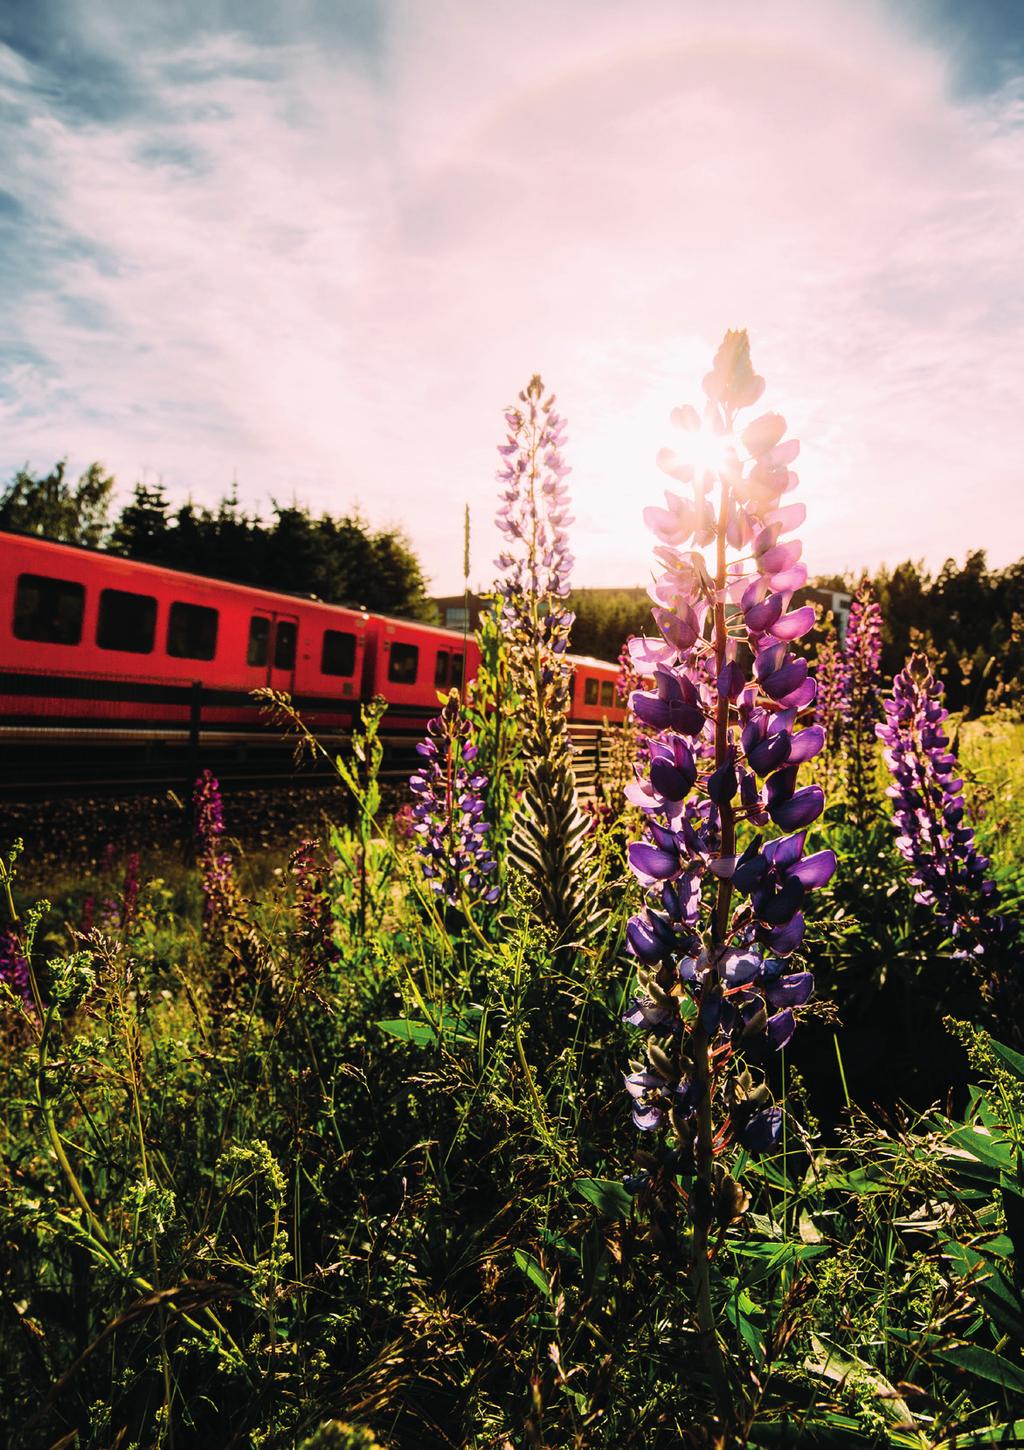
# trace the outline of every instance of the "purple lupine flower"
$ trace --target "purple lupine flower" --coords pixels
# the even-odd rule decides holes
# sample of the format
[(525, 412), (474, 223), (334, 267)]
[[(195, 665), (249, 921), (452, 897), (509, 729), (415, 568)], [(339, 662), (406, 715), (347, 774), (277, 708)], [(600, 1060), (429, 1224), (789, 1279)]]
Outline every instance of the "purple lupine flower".
[(429, 722), (427, 738), (416, 746), (422, 762), (410, 779), (410, 789), (417, 799), (413, 808), (415, 843), (432, 890), (453, 906), (477, 898), (491, 904), (499, 898), (499, 887), (486, 884), (497, 863), (485, 840), (491, 828), (484, 818), (487, 776), (475, 769), (473, 762), (477, 754), (457, 690), (451, 690), (439, 716)]
[(570, 592), (570, 576), (574, 561), (567, 532), (572, 520), (567, 477), (571, 470), (560, 454), (566, 438), (566, 422), (556, 410), (554, 393), (545, 398), (541, 377), (535, 376), (518, 397), (518, 406), (506, 410), (507, 440), (498, 450), (502, 461), (496, 477), (502, 486), (496, 524), (504, 539), (504, 548), (494, 564), (503, 574), (496, 587), (502, 601), (502, 627), (514, 656), (520, 655), (519, 685), (532, 686), (539, 699), (528, 701), (532, 712), (564, 708), (571, 668), (566, 656), (574, 616), (563, 604)]
[(570, 506), (567, 478), (570, 471), (561, 454), (567, 426), (556, 410), (554, 393), (545, 397), (542, 379), (536, 374), (505, 414), (507, 431), (498, 478), (503, 487), (496, 523), (506, 544), (496, 563), (503, 575), (495, 587), (501, 602), (500, 621), (510, 680), (521, 702), (514, 732), (523, 749), (523, 783), (507, 840), (508, 857), (524, 873), (537, 893), (533, 912), (565, 942), (584, 940), (598, 929), (606, 914), (595, 902), (588, 869), (593, 850), (585, 839), (593, 827), (579, 807), (567, 722), (572, 667), (567, 653), (574, 616), (566, 607), (573, 559), (569, 544)]
[(16, 997), (20, 997), (27, 1007), (34, 1013), (35, 1009), (31, 988), (28, 967), (16, 935), (8, 930), (0, 931), (0, 977)]
[[(697, 1174), (711, 1194), (711, 1154), (732, 1139), (757, 1152), (771, 1147), (781, 1130), (781, 1113), (745, 1073), (724, 1092), (730, 1120), (713, 1141), (708, 1103), (735, 1056), (754, 1061), (784, 1046), (794, 1031), (795, 1013), (813, 994), (813, 977), (789, 962), (805, 935), (803, 908), (809, 892), (829, 882), (837, 863), (831, 850), (806, 852), (807, 831), (825, 807), (821, 787), (799, 785), (799, 767), (823, 749), (824, 729), (803, 721), (815, 699), (815, 682), (791, 645), (814, 626), (814, 609), (790, 607), (793, 594), (807, 581), (799, 542), (791, 535), (804, 519), (804, 506), (791, 501), (798, 443), (785, 439), (786, 423), (777, 413), (763, 414), (736, 435), (735, 413), (757, 401), (764, 383), (751, 369), (746, 333), (728, 333), (704, 382), (704, 419), (690, 406), (671, 415), (684, 436), (679, 451), (661, 450), (658, 464), (685, 489), (666, 493), (666, 506), (645, 509), (663, 571), (650, 589), (660, 638), (630, 641), (634, 668), (655, 681), (653, 690), (636, 689), (630, 702), (634, 716), (653, 734), (649, 753), (626, 797), (647, 815), (646, 836), (629, 847), (630, 866), (646, 892), (647, 906), (626, 929), (629, 948), (638, 961), (639, 990), (624, 1019), (648, 1033), (647, 1060), (626, 1077), (636, 1125), (647, 1132), (670, 1124), (682, 1146), (692, 1146)], [(748, 646), (753, 668), (744, 668), (742, 644)], [(680, 1011), (680, 998), (689, 998), (697, 1010)], [(784, 834), (766, 840), (772, 824)], [(737, 827), (747, 843), (739, 850)]]
[(878, 672), (881, 655), (881, 611), (873, 596), (870, 584), (866, 578), (860, 584), (851, 606), (842, 656), (841, 696), (842, 734), (846, 744), (847, 791), (852, 806), (854, 823), (861, 833), (866, 827), (869, 808), (873, 799), (872, 787), (877, 766), (875, 751), (875, 726), (881, 714)]
[(192, 799), (194, 828), (198, 847), (198, 857), (204, 901), (203, 923), (209, 930), (219, 925), (236, 912), (240, 904), (231, 853), (222, 848), (224, 828), (223, 803), (218, 779), (209, 769), (204, 769), (196, 782)]
[(849, 724), (868, 719), (873, 723), (879, 712), (878, 674), (882, 648), (882, 619), (880, 607), (875, 599), (869, 582), (865, 577), (860, 584), (851, 604), (842, 654), (841, 675), (841, 696), (844, 719)]
[(140, 857), (138, 852), (131, 852), (127, 859), (122, 886), (120, 918), (120, 927), (127, 928), (131, 923), (137, 910), (140, 884)]
[(204, 769), (196, 781), (193, 793), (193, 817), (195, 833), (200, 843), (205, 846), (224, 833), (224, 823), (223, 804), (219, 782), (214, 774), (208, 769)]
[(318, 840), (303, 840), (290, 857), (289, 868), (295, 884), (295, 913), (298, 927), (297, 936), (306, 959), (304, 965), (308, 971), (339, 960), (340, 952), (334, 941), (331, 901), (326, 888)]
[(819, 647), (815, 661), (814, 676), (816, 684), (815, 721), (823, 730), (826, 752), (830, 755), (837, 749), (840, 742), (843, 716), (843, 658), (834, 635), (830, 635)]
[(887, 722), (876, 727), (894, 783), (886, 791), (891, 799), (897, 849), (911, 867), (910, 881), (916, 902), (933, 908), (938, 919), (954, 937), (962, 938), (972, 954), (981, 955), (988, 944), (1005, 930), (1004, 920), (995, 913), (996, 888), (987, 875), (989, 861), (976, 848), (973, 827), (966, 821), (962, 778), (944, 726), (949, 713), (942, 703), (943, 684), (934, 677), (925, 655), (915, 654), (894, 678), (891, 697), (882, 702)]
[[(115, 932), (121, 927), (122, 906), (112, 894), (105, 894), (100, 905), (99, 920), (102, 929), (109, 932)], [(109, 892), (110, 880), (118, 863), (118, 851), (115, 843), (111, 841), (105, 845), (100, 862), (100, 873), (102, 878), (107, 878), (105, 884)]]

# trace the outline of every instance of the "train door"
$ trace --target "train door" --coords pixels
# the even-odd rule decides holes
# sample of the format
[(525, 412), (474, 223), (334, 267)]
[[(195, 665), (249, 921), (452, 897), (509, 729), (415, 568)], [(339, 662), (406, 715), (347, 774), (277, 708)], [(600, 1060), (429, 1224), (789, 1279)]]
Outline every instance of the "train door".
[(248, 642), (247, 663), (250, 668), (260, 670), (265, 684), (279, 690), (293, 693), (298, 623), (298, 617), (280, 614), (268, 609), (256, 611), (251, 615)]
[(268, 684), (275, 689), (293, 695), (297, 651), (298, 617), (274, 612), (273, 644), (269, 659)]

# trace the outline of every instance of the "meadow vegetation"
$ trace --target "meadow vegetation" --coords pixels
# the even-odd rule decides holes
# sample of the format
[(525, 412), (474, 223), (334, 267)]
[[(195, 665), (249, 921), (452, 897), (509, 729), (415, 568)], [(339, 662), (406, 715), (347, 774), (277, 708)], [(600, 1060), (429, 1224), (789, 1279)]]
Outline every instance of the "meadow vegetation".
[[(844, 650), (823, 621), (784, 612), (800, 566), (770, 517), (778, 500), (723, 468), (748, 514), (758, 584), (739, 591), (721, 546), (718, 584), (704, 579), (666, 534), (702, 531), (703, 484), (652, 517), (674, 582), (622, 671), (634, 710), (611, 740), (598, 800), (578, 801), (564, 716), (568, 528), (560, 420), (535, 379), (505, 415), (503, 585), (482, 626), (483, 669), (467, 699), (441, 702), (404, 810), (383, 807), (376, 703), (337, 770), (348, 804), (315, 840), (298, 841), (278, 872), (245, 861), (215, 781), (205, 774), (192, 800), (193, 860), (157, 875), (158, 855), (110, 853), (102, 867), (40, 903), (13, 848), (3, 864), (3, 1166), (0, 1181), (2, 1416), (12, 1446), (559, 1447), (714, 1445), (960, 1447), (1024, 1442), (1024, 1047), (1019, 999), (1024, 727), (1009, 709), (967, 723), (946, 719), (925, 652), (889, 679), (877, 655), (882, 619), (868, 589)], [(734, 342), (705, 385), (725, 421), (756, 389), (742, 346)], [(774, 425), (749, 437), (755, 467), (787, 470)], [(265, 703), (316, 750), (284, 698)]]

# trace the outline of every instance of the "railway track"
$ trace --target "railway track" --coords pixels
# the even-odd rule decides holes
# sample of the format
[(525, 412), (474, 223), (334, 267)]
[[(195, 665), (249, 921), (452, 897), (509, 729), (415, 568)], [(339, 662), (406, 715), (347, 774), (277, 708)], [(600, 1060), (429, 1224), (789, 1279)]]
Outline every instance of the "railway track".
[[(24, 730), (5, 728), (0, 731), (0, 802), (41, 802), (82, 797), (123, 797), (172, 791), (188, 794), (198, 774), (206, 767), (235, 790), (293, 786), (327, 788), (338, 783), (331, 764), (319, 758), (295, 763), (295, 737), (283, 737), (272, 731), (204, 730), (197, 734), (171, 730), (116, 730), (69, 732), (55, 728)], [(601, 726), (571, 725), (579, 792), (584, 798), (596, 794), (606, 757), (607, 734)], [(380, 780), (397, 785), (407, 778), (415, 764), (418, 735), (396, 733), (381, 736), (385, 754)], [(328, 752), (346, 754), (352, 741), (349, 734), (330, 734), (319, 741)]]

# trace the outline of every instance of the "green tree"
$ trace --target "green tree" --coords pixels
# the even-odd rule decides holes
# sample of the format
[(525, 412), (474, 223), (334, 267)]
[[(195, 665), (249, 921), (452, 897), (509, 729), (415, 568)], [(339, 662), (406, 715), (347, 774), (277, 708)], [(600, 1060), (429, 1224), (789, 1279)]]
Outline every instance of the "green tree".
[(360, 515), (314, 515), (300, 504), (276, 505), (270, 524), (242, 510), (235, 485), (213, 510), (187, 502), (172, 514), (163, 486), (139, 483), (113, 529), (111, 546), (128, 556), (238, 582), (261, 585), (301, 595), (315, 595), (326, 602), (354, 606), (433, 622), (437, 611), (427, 597), (424, 572), (406, 537), (398, 529), (373, 530)]
[(580, 589), (573, 592), (567, 604), (575, 616), (571, 634), (570, 647), (574, 653), (591, 656), (613, 662), (617, 660), (622, 646), (631, 635), (654, 632), (651, 617), (651, 600), (644, 589)]
[(151, 485), (140, 482), (135, 485), (131, 501), (123, 508), (112, 533), (111, 548), (132, 558), (161, 563), (167, 562), (167, 536), (170, 529), (169, 516), (170, 505), (162, 482)]
[(99, 462), (93, 462), (73, 485), (66, 475), (67, 459), (61, 459), (46, 476), (38, 477), (26, 467), (19, 470), (0, 496), (0, 528), (35, 534), (62, 542), (96, 547), (104, 542), (109, 528), (109, 511), (115, 480)]

